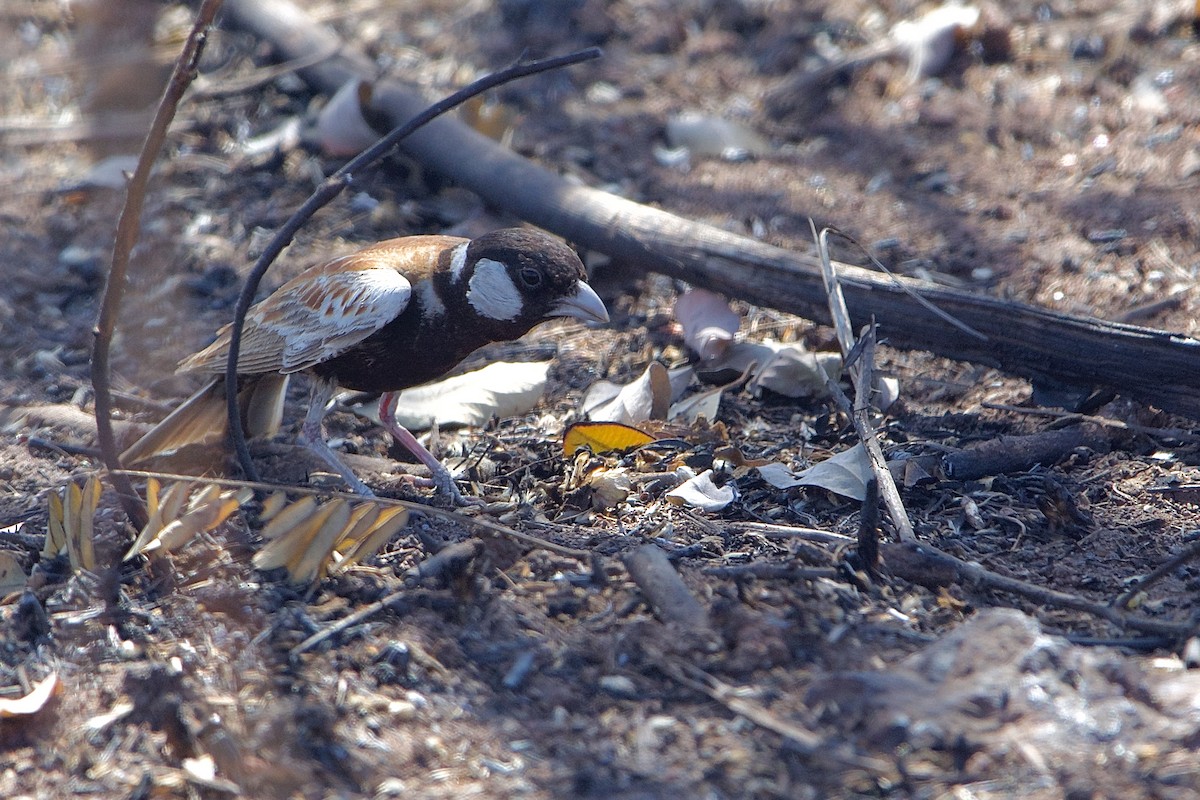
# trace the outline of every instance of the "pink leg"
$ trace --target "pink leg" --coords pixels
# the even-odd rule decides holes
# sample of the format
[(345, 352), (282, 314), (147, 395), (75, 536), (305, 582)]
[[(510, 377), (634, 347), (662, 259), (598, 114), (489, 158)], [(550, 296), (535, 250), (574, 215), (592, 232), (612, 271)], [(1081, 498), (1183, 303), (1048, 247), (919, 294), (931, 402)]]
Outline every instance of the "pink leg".
[(481, 504), (478, 499), (464, 497), (458, 489), (448, 468), (443, 464), (426, 448), (419, 442), (413, 434), (394, 419), (397, 393), (389, 392), (381, 397), (379, 407), (380, 420), (400, 445), (406, 449), (429, 469), (436, 492), (441, 496), (448, 499), (452, 505), (463, 506)]

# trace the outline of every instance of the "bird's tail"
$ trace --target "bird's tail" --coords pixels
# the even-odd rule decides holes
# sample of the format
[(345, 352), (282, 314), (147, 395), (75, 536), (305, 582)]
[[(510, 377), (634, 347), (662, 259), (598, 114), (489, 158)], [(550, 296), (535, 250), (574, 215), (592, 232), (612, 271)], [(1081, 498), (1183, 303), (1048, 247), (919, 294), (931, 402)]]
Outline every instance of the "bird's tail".
[[(193, 448), (201, 450), (225, 450), (228, 428), (224, 377), (217, 377), (196, 392), (153, 428), (122, 453), (121, 460), (126, 467), (142, 465), (149, 461), (170, 457)], [(273, 373), (239, 376), (238, 394), (243, 426), (247, 437), (272, 435), (278, 430), (289, 376)]]

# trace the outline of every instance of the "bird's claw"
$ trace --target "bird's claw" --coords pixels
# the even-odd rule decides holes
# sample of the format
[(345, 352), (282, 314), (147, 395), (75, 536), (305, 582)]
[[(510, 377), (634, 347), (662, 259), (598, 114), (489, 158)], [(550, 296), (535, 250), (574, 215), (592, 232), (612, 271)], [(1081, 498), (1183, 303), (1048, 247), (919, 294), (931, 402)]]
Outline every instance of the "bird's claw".
[(444, 468), (435, 472), (432, 477), (435, 493), (435, 499), (439, 505), (446, 505), (452, 508), (475, 507), (482, 507), (487, 503), (479, 498), (462, 494), (448, 469)]

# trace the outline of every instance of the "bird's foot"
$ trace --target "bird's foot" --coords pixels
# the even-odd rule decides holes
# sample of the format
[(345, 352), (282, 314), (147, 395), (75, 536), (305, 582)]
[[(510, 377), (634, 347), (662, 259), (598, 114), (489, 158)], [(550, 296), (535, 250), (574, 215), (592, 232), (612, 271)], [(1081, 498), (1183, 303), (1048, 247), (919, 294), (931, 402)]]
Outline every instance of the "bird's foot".
[(449, 469), (439, 463), (440, 469), (432, 471), (431, 481), (435, 491), (435, 501), (440, 505), (444, 505), (454, 508), (471, 507), (469, 506), (480, 507), (486, 505), (485, 501), (476, 497), (462, 494), (458, 488)]

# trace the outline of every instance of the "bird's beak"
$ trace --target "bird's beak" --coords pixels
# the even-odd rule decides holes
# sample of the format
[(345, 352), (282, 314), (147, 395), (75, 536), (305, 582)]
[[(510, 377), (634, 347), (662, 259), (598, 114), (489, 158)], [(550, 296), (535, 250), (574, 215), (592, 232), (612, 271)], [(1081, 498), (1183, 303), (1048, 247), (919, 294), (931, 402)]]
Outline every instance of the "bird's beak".
[(554, 317), (571, 317), (587, 322), (608, 323), (610, 318), (604, 303), (591, 287), (586, 282), (579, 280), (577, 286), (576, 293), (562, 300), (550, 310), (547, 316)]

